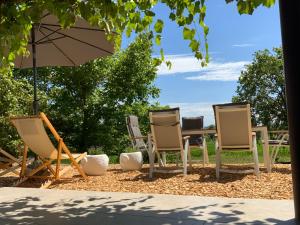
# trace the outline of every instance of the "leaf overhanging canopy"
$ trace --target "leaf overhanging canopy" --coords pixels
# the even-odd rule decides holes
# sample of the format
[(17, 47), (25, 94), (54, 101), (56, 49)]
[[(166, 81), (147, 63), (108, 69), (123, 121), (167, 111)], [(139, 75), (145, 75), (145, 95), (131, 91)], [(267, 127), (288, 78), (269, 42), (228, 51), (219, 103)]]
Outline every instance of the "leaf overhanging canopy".
[[(161, 44), (162, 34), (164, 23), (155, 12), (154, 7), (159, 3), (169, 8), (169, 19), (182, 28), (183, 39), (187, 40), (190, 48), (196, 57), (200, 61), (203, 67), (209, 61), (207, 36), (209, 32), (209, 27), (205, 24), (206, 8), (206, 4), (205, 0), (108, 0), (104, 1), (90, 0), (69, 0), (65, 1), (55, 0), (30, 0), (26, 1), (18, 0), (12, 1), (0, 1), (0, 73), (9, 72), (17, 55), (27, 54), (26, 49), (32, 24), (38, 21), (45, 10), (58, 17), (60, 23), (63, 28), (67, 28), (73, 24), (77, 16), (84, 18), (92, 25), (96, 25), (105, 30), (108, 39), (114, 41), (116, 46), (120, 46), (122, 33), (125, 33), (128, 37), (133, 33), (142, 33), (150, 30), (157, 46)], [(252, 14), (257, 7), (262, 5), (268, 7), (274, 6), (275, 0), (224, 0), (228, 3), (236, 3), (239, 14)], [(161, 51), (161, 57), (159, 61), (164, 60), (163, 48)], [(112, 35), (113, 31), (120, 35)]]

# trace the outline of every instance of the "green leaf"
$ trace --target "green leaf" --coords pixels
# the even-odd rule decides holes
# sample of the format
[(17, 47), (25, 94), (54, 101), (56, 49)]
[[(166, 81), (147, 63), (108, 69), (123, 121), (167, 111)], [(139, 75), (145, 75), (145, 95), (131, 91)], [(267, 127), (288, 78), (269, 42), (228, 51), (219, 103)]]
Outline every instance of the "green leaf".
[(170, 13), (169, 17), (173, 22), (176, 18), (176, 15), (174, 13)]
[(171, 69), (172, 65), (171, 61), (166, 61), (166, 64), (169, 70)]
[(275, 0), (264, 0), (263, 5), (267, 7), (270, 7), (274, 5), (275, 4)]
[(154, 26), (154, 28), (157, 33), (161, 33), (163, 29), (164, 23), (162, 20), (158, 19)]
[(197, 51), (195, 54), (195, 57), (199, 60), (203, 59), (203, 57), (201, 53), (202, 52)]
[(237, 5), (239, 13), (242, 14), (252, 14), (254, 10), (254, 8), (250, 6), (250, 3), (248, 2), (243, 1), (239, 1)]
[(157, 58), (153, 58), (153, 63), (155, 67), (156, 65), (156, 67), (160, 65), (161, 65), (162, 62), (161, 59)]
[(200, 44), (199, 41), (195, 40), (192, 40), (189, 45), (189, 47), (193, 50), (191, 51), (196, 52), (199, 48)]
[(136, 6), (136, 5), (133, 1), (129, 1), (125, 3), (125, 10), (128, 11), (129, 11), (133, 10)]
[(156, 35), (155, 39), (155, 43), (158, 45), (162, 44), (161, 43), (161, 35)]
[(161, 60), (164, 61), (165, 59), (164, 54), (164, 50), (161, 48), (160, 50)]
[(126, 30), (126, 36), (128, 37), (132, 36), (131, 35), (132, 30), (131, 27), (128, 27)]
[(188, 27), (184, 27), (183, 32), (183, 37), (186, 41), (187, 39), (192, 40), (194, 38), (195, 34), (195, 29), (189, 29)]
[(147, 16), (154, 17), (155, 15), (155, 13), (153, 11), (147, 10), (145, 12), (146, 17)]
[(203, 21), (200, 21), (200, 24), (203, 29), (203, 31), (206, 37), (208, 35), (209, 31), (209, 27), (207, 26), (206, 25)]

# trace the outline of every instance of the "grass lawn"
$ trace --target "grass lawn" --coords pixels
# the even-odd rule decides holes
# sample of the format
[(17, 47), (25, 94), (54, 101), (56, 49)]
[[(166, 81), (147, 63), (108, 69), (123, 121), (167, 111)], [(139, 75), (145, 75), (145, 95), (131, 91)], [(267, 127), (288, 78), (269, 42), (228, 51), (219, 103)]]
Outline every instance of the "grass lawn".
[[(226, 152), (222, 153), (222, 162), (227, 164), (234, 163), (253, 163), (253, 159), (252, 152)], [(278, 152), (277, 159), (278, 157), (278, 162), (282, 163), (286, 162), (290, 162), (290, 153), (288, 148), (283, 148)], [(209, 162), (211, 163), (215, 163), (215, 143), (213, 140), (209, 139), (207, 142), (209, 158)], [(202, 150), (196, 147), (192, 147), (192, 159), (197, 160), (201, 160), (203, 159), (202, 154)], [(259, 162), (263, 164), (263, 147), (261, 142), (258, 142), (258, 146)], [(114, 155), (113, 156), (109, 156), (110, 160), (110, 163), (114, 164), (119, 163), (119, 157)], [(173, 155), (167, 155), (167, 158), (168, 162), (175, 162), (177, 158)], [(144, 160), (147, 162), (147, 159)]]
[[(252, 152), (226, 152), (222, 153), (222, 162), (227, 163), (252, 163), (253, 161), (253, 157)], [(278, 157), (278, 162), (289, 162), (290, 160), (290, 153), (288, 148), (283, 148), (278, 152), (277, 159)], [(208, 142), (207, 140), (208, 151), (210, 163), (214, 163), (215, 161), (215, 142), (211, 140), (209, 140)], [(195, 159), (202, 159), (202, 151), (199, 150), (199, 148), (192, 148), (192, 158)], [(263, 146), (261, 142), (258, 142), (258, 148), (259, 162), (263, 164)]]

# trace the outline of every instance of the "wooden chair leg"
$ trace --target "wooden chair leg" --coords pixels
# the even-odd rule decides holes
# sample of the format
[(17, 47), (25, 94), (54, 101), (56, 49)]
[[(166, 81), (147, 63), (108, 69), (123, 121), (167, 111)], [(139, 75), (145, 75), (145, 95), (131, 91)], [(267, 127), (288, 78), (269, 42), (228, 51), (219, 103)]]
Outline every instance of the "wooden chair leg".
[(76, 161), (72, 155), (67, 147), (62, 140), (62, 150), (66, 153), (73, 164), (82, 177), (86, 180), (88, 179), (88, 178), (85, 173)]
[(23, 152), (23, 156), (21, 168), (19, 177), (21, 178), (24, 177), (26, 170), (27, 165), (26, 164), (27, 161), (28, 147), (25, 143), (24, 145)]
[(59, 139), (58, 146), (57, 161), (55, 174), (55, 178), (56, 180), (59, 179), (59, 174), (61, 161), (62, 145), (62, 139)]
[[(32, 176), (41, 170), (49, 165), (51, 165), (52, 160), (51, 160), (44, 162), (44, 163), (33, 170), (28, 174), (28, 177)], [(45, 177), (47, 177), (46, 175)]]

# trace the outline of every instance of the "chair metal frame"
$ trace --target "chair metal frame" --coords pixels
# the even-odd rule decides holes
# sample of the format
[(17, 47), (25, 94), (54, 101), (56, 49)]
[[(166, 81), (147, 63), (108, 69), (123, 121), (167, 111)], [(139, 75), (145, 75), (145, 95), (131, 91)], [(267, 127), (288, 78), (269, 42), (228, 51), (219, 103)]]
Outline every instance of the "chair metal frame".
[[(182, 138), (181, 129), (180, 125), (179, 108), (173, 108), (175, 109), (159, 110), (150, 110), (149, 113), (151, 132), (148, 136), (148, 146), (149, 144), (148, 151), (150, 168), (149, 171), (149, 177), (152, 178), (154, 173), (176, 173), (183, 172), (184, 177), (187, 175), (187, 168), (188, 152), (190, 151), (189, 144), (189, 136)], [(177, 136), (175, 137), (179, 142), (179, 146), (173, 148), (162, 146), (158, 146), (158, 139), (161, 138), (157, 136), (155, 129), (156, 126), (173, 127), (177, 130)], [(180, 153), (183, 163), (183, 167), (179, 169), (167, 170), (165, 169), (166, 165), (166, 153)], [(169, 116), (174, 116), (177, 122), (173, 124), (158, 124), (154, 123), (154, 118), (171, 117)], [(162, 154), (163, 166), (159, 162), (159, 167), (155, 167), (154, 158), (155, 154)], [(184, 146), (183, 145), (182, 139), (185, 141)], [(178, 163), (177, 166), (178, 168)]]
[[(216, 176), (218, 180), (220, 176), (220, 172), (235, 173), (247, 173), (254, 172), (255, 176), (259, 176), (259, 165), (257, 148), (256, 133), (252, 132), (251, 121), (250, 104), (242, 104), (244, 103), (238, 104), (235, 103), (233, 104), (213, 105), (214, 109), (216, 122), (217, 133), (216, 146), (215, 148), (216, 152)], [(222, 136), (221, 131), (222, 127), (220, 127), (220, 113), (230, 113), (233, 112), (244, 112), (247, 116), (248, 141), (248, 142), (244, 144), (234, 145), (223, 145), (222, 140)], [(230, 151), (234, 152), (239, 151), (252, 151), (253, 155), (254, 165), (254, 169), (248, 170), (238, 170), (228, 169), (222, 168), (221, 159), (221, 153), (224, 151)]]

